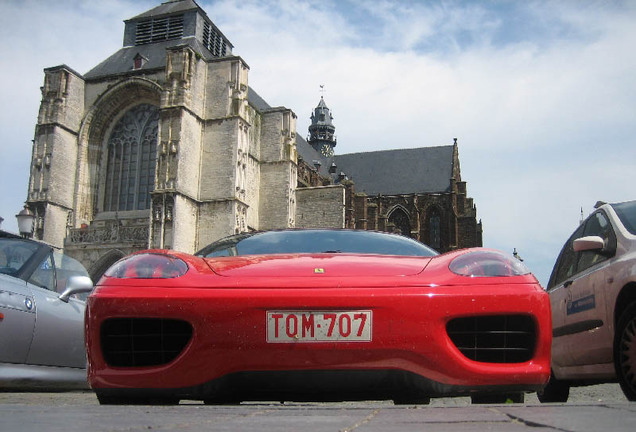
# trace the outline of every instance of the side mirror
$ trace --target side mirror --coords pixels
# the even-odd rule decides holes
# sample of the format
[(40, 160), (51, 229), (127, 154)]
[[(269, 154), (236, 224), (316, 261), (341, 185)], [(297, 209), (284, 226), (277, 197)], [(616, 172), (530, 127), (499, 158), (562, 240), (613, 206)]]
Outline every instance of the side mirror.
[(59, 300), (68, 303), (70, 296), (75, 294), (91, 292), (94, 286), (92, 281), (89, 277), (85, 276), (72, 276), (68, 278), (68, 280), (64, 292), (58, 296)]
[(605, 246), (604, 240), (599, 236), (586, 236), (574, 240), (573, 244), (573, 248), (575, 252), (596, 250), (600, 253)]

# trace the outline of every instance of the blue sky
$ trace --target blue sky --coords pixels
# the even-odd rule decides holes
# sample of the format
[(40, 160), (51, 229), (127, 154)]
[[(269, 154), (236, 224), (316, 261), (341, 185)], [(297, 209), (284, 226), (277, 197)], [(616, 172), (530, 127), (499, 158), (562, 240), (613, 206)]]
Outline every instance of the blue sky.
[[(560, 246), (579, 223), (582, 208), (586, 216), (598, 199), (611, 202), (636, 198), (636, 1), (289, 1), (199, 1), (197, 2), (234, 45), (233, 53), (244, 58), (250, 68), (249, 82), (271, 105), (291, 107), (298, 116), (297, 131), (305, 137), (311, 111), (321, 96), (319, 85), (325, 85), (324, 97), (333, 114), (338, 137), (337, 154), (373, 150), (448, 145), (458, 137), (462, 174), (484, 227), (484, 245), (510, 252), (515, 247), (542, 283), (546, 283)], [(43, 83), (43, 68), (64, 64), (83, 74), (122, 46), (124, 21), (159, 4), (156, 0), (57, 0), (4, 0), (0, 17), (2, 47), (0, 135), (0, 214), (3, 228), (16, 232), (15, 216), (26, 198), (31, 147)]]

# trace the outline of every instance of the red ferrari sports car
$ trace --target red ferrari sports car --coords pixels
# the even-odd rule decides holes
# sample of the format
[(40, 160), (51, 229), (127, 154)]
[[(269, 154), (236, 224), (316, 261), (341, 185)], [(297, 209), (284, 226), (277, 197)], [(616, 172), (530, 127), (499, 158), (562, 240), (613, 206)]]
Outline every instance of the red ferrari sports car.
[(151, 250), (130, 255), (109, 268), (87, 301), (86, 338), (89, 383), (102, 404), (176, 403), (180, 400), (201, 400), (207, 403), (237, 403), (241, 401), (326, 401), (392, 399), (397, 403), (427, 403), (431, 397), (470, 395), (475, 402), (523, 400), (523, 392), (541, 389), (550, 377), (551, 318), (549, 297), (522, 262), (501, 252), (481, 248), (461, 250), (441, 255), (415, 240), (394, 234), (346, 230), (284, 230), (234, 235), (214, 243), (194, 255), (165, 250)]

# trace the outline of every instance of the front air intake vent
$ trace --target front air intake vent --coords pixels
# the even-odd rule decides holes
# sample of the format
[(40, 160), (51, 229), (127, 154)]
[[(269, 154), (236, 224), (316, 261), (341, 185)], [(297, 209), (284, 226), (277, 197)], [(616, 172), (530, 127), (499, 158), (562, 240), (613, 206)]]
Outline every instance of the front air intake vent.
[(447, 325), (447, 332), (451, 340), (464, 355), (474, 361), (490, 363), (517, 363), (529, 361), (534, 354), (536, 337), (536, 327), (532, 317), (525, 315), (499, 315), (495, 316), (479, 316), (453, 319)]
[(101, 345), (105, 361), (108, 365), (116, 367), (141, 367), (162, 365), (171, 362), (181, 353), (192, 337), (192, 326), (186, 321), (171, 319), (149, 318), (114, 318), (104, 321), (101, 328)]

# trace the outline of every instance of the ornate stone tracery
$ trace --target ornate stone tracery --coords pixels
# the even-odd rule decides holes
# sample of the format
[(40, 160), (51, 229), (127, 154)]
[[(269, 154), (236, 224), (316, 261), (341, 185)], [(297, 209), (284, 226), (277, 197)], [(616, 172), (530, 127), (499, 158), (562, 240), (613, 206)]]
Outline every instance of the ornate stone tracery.
[(391, 227), (392, 231), (407, 236), (411, 236), (411, 225), (407, 210), (403, 206), (399, 205), (393, 208), (388, 214), (388, 221)]
[(113, 126), (124, 113), (133, 106), (145, 103), (158, 106), (159, 102), (161, 89), (158, 84), (146, 79), (136, 78), (126, 78), (111, 87), (95, 101), (93, 106), (88, 109), (82, 121), (78, 138), (78, 179), (76, 189), (77, 202), (74, 226), (78, 226), (83, 223), (90, 223), (94, 218), (96, 214), (103, 210), (107, 157), (107, 141)]
[(144, 210), (150, 208), (150, 193), (154, 187), (158, 125), (159, 116), (157, 107), (149, 104), (140, 104), (127, 111), (114, 127), (107, 144), (107, 155), (106, 180), (104, 198), (104, 211)]

